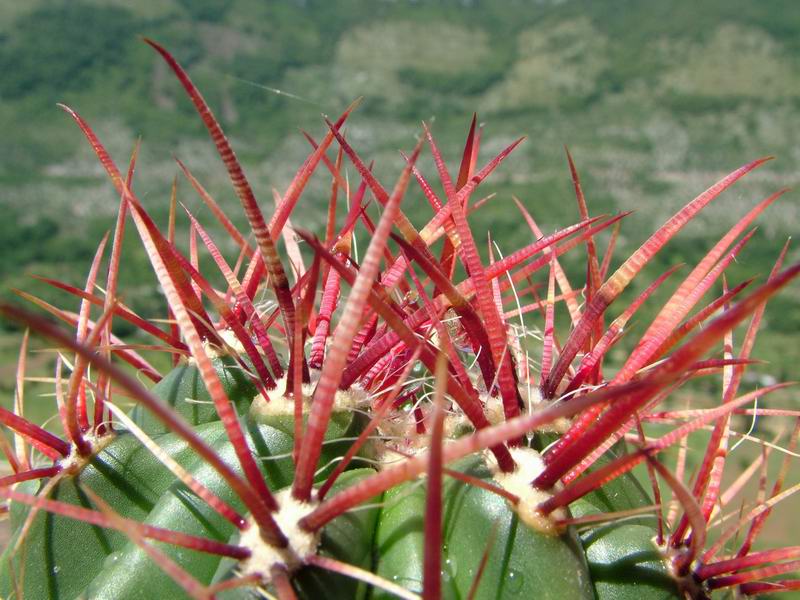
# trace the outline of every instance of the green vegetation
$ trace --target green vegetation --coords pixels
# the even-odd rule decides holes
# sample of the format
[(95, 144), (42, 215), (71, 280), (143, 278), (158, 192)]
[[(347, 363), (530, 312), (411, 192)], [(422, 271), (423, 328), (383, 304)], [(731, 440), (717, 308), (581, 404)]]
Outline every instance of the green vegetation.
[[(420, 119), (432, 120), (446, 156), (458, 154), (463, 128), (474, 109), (486, 124), (485, 157), (521, 133), (530, 138), (489, 183), (498, 196), (472, 218), (477, 226), (490, 222), (500, 249), (518, 247), (529, 235), (510, 199), (519, 196), (546, 232), (577, 218), (562, 145), (567, 143), (576, 157), (592, 213), (635, 209), (617, 256), (628, 255), (651, 229), (720, 175), (757, 156), (774, 153), (778, 158), (722, 197), (648, 267), (652, 275), (679, 261), (695, 262), (736, 215), (782, 185), (797, 186), (800, 130), (800, 16), (793, 1), (762, 3), (722, 0), (704, 3), (701, 11), (694, 2), (513, 2), (474, 2), (276, 1), (233, 0), (228, 2), (47, 3), (6, 4), (0, 23), (0, 118), (4, 132), (0, 140), (0, 289), (23, 288), (67, 309), (77, 310), (76, 301), (30, 278), (30, 274), (53, 276), (81, 286), (97, 243), (112, 224), (117, 203), (91, 152), (55, 102), (72, 104), (93, 123), (121, 163), (141, 135), (143, 143), (135, 187), (154, 214), (165, 224), (170, 183), (177, 170), (172, 155), (182, 158), (241, 226), (244, 222), (210, 142), (178, 86), (140, 36), (161, 40), (188, 67), (221, 118), (264, 203), (270, 203), (270, 186), (283, 189), (309, 148), (297, 131), (300, 126), (319, 136), (324, 127), (318, 113), (335, 114), (355, 97), (365, 96), (347, 134), (362, 153), (375, 158), (378, 175), (391, 182), (400, 165), (397, 149), (411, 147)], [(775, 298), (755, 352), (770, 363), (750, 368), (753, 378), (793, 379), (800, 352), (792, 334), (800, 329), (800, 305), (795, 291)], [(798, 230), (797, 194), (789, 194), (759, 220), (761, 227), (731, 272), (742, 279), (766, 273), (785, 238)], [(124, 301), (146, 316), (164, 317), (164, 305), (138, 240), (129, 235), (121, 284)], [(3, 403), (10, 402), (19, 332), (0, 334)], [(322, 229), (328, 182), (319, 175), (301, 201), (318, 210)], [(178, 197), (202, 216), (204, 209), (182, 178)], [(52, 415), (47, 402), (30, 402), (30, 416), (40, 422)], [(408, 199), (420, 201), (420, 223), (428, 212), (419, 194)], [(564, 262), (582, 280), (582, 264)], [(118, 321), (118, 335), (131, 336)]]
[[(498, 196), (473, 218), (476, 224), (491, 222), (501, 250), (529, 236), (511, 202), (512, 193), (524, 201), (545, 231), (577, 218), (562, 148), (567, 143), (576, 157), (592, 213), (635, 209), (619, 252), (628, 253), (643, 240), (629, 232), (650, 230), (720, 174), (760, 155), (776, 154), (776, 160), (720, 199), (689, 228), (680, 245), (669, 246), (652, 267), (653, 272), (679, 260), (696, 259), (740, 211), (780, 186), (799, 184), (800, 92), (800, 11), (793, 0), (756, 3), (745, 0), (642, 2), (517, 0), (512, 2), (488, 1), (327, 0), (114, 2), (5, 2), (0, 9), (0, 119), (5, 133), (0, 140), (0, 288), (21, 287), (65, 307), (70, 301), (27, 275), (53, 275), (80, 285), (100, 237), (112, 225), (116, 203), (88, 148), (55, 102), (73, 105), (93, 123), (121, 162), (140, 136), (143, 142), (136, 188), (154, 213), (165, 223), (170, 183), (177, 170), (172, 155), (182, 158), (234, 217), (239, 213), (201, 125), (163, 65), (139, 38), (147, 35), (166, 45), (186, 65), (218, 114), (265, 203), (271, 203), (270, 187), (282, 190), (309, 148), (297, 130), (324, 131), (318, 113), (333, 115), (358, 95), (365, 98), (347, 133), (360, 152), (375, 159), (378, 176), (392, 178), (401, 163), (396, 149), (410, 147), (421, 119), (432, 120), (446, 155), (455, 155), (462, 140), (455, 137), (475, 109), (487, 127), (485, 157), (519, 133), (530, 139), (491, 182)], [(786, 237), (798, 229), (797, 195), (791, 194), (768, 212), (740, 261), (741, 277), (764, 275)], [(800, 330), (800, 304), (788, 293), (776, 301), (776, 315), (765, 325), (777, 335), (762, 337), (763, 355), (778, 363), (761, 370), (782, 378), (800, 358), (796, 344), (787, 343), (786, 332)], [(163, 305), (136, 240), (130, 240), (122, 283), (126, 302), (147, 316), (162, 316)], [(325, 203), (327, 183), (320, 175), (303, 198), (311, 212)], [(178, 198), (199, 210), (199, 200), (181, 178)], [(12, 363), (15, 344), (3, 344), (4, 364)]]
[[(357, 96), (365, 100), (349, 124), (348, 137), (364, 156), (375, 158), (377, 174), (388, 183), (401, 165), (396, 149), (411, 147), (421, 119), (432, 121), (445, 155), (454, 158), (463, 140), (459, 138), (474, 109), (486, 126), (484, 158), (521, 133), (530, 139), (488, 185), (498, 196), (473, 217), (477, 232), (490, 221), (501, 249), (517, 247), (529, 235), (510, 199), (519, 196), (546, 231), (577, 219), (562, 144), (568, 144), (578, 163), (592, 214), (635, 209), (617, 255), (627, 256), (655, 226), (720, 175), (753, 158), (770, 153), (778, 158), (722, 197), (647, 268), (654, 274), (679, 261), (694, 262), (743, 210), (781, 186), (800, 184), (800, 11), (795, 0), (727, 0), (650, 2), (627, 0), (417, 0), (275, 0), (174, 0), (53, 2), (0, 2), (0, 195), (0, 295), (17, 286), (74, 311), (78, 303), (28, 277), (31, 273), (81, 284), (99, 239), (112, 224), (117, 203), (91, 152), (55, 102), (73, 105), (94, 124), (121, 164), (141, 135), (143, 143), (136, 189), (154, 215), (166, 224), (169, 189), (177, 168), (171, 156), (182, 158), (240, 225), (244, 221), (205, 133), (171, 75), (139, 37), (150, 36), (167, 46), (190, 71), (221, 119), (266, 206), (271, 203), (271, 186), (282, 191), (309, 148), (297, 129), (302, 126), (318, 137), (324, 129), (318, 114), (334, 115)], [(796, 379), (800, 309), (797, 287), (773, 300), (755, 355), (771, 363), (751, 368), (753, 378)], [(797, 232), (799, 219), (796, 191), (768, 211), (732, 273), (735, 279), (765, 275), (786, 237)], [(146, 316), (163, 317), (166, 310), (138, 241), (130, 236), (121, 284), (124, 301)], [(19, 334), (6, 332), (0, 339), (2, 402), (9, 403)], [(319, 175), (301, 200), (323, 224), (328, 181)], [(184, 180), (179, 178), (179, 198), (201, 215), (204, 211)], [(565, 258), (565, 266), (582, 281), (582, 265)], [(418, 193), (404, 210), (414, 218), (413, 201), (427, 211)], [(43, 403), (31, 402), (32, 419)], [(792, 249), (788, 261), (797, 261), (800, 251)], [(182, 247), (187, 238), (178, 225)]]

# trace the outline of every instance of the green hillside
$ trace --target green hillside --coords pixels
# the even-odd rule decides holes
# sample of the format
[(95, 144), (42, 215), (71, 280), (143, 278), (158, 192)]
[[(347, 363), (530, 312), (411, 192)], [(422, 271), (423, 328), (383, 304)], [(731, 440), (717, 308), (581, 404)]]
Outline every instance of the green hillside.
[[(491, 182), (498, 198), (474, 218), (490, 224), (502, 248), (528, 237), (509, 198), (517, 194), (547, 230), (575, 219), (562, 145), (569, 145), (577, 160), (594, 213), (634, 209), (619, 251), (631, 251), (653, 227), (722, 174), (760, 155), (773, 154), (778, 158), (729, 192), (663, 254), (654, 270), (671, 261), (696, 259), (712, 239), (758, 199), (782, 186), (797, 186), (800, 176), (800, 8), (794, 0), (763, 2), (736, 0), (647, 2), (643, 1), (326, 1), (186, 0), (127, 2), (5, 2), (0, 3), (0, 202), (0, 287), (30, 288), (52, 299), (53, 293), (30, 281), (28, 272), (80, 281), (101, 234), (112, 226), (117, 201), (74, 125), (54, 104), (62, 101), (76, 108), (91, 122), (120, 161), (125, 159), (139, 135), (144, 142), (136, 187), (150, 207), (164, 216), (176, 155), (187, 163), (237, 219), (239, 212), (203, 129), (173, 78), (140, 37), (149, 35), (171, 49), (191, 73), (220, 116), (262, 197), (271, 202), (271, 186), (283, 189), (309, 149), (298, 130), (324, 131), (320, 113), (335, 115), (355, 97), (365, 97), (347, 132), (364, 155), (375, 158), (377, 173), (389, 182), (401, 165), (397, 150), (411, 147), (421, 119), (431, 120), (445, 150), (454, 159), (473, 110), (485, 124), (484, 156), (521, 134), (530, 138)], [(742, 275), (763, 274), (785, 238), (798, 228), (797, 196), (791, 194), (768, 213), (740, 263)], [(148, 314), (158, 314), (162, 307), (142, 254), (131, 239), (125, 283), (126, 301)], [(773, 323), (768, 357), (781, 357), (778, 377), (800, 356), (783, 332), (799, 330), (800, 308), (787, 294), (776, 302), (782, 322)], [(303, 200), (310, 209), (322, 198), (328, 183), (321, 176)], [(200, 205), (182, 181), (181, 200)]]
[[(660, 257), (654, 271), (673, 261), (696, 259), (720, 232), (757, 200), (782, 186), (797, 186), (800, 177), (800, 7), (792, 0), (758, 3), (742, 0), (646, 2), (612, 1), (288, 1), (44, 2), (5, 2), (0, 3), (0, 203), (0, 288), (23, 287), (53, 299), (55, 294), (30, 280), (28, 272), (80, 281), (101, 234), (112, 226), (117, 203), (87, 146), (55, 102), (71, 104), (91, 122), (120, 161), (126, 159), (138, 136), (144, 141), (136, 188), (151, 208), (165, 219), (169, 186), (177, 169), (171, 157), (180, 156), (239, 221), (240, 215), (205, 132), (173, 78), (140, 37), (148, 35), (170, 48), (189, 70), (217, 111), (265, 202), (271, 202), (271, 186), (283, 189), (309, 149), (298, 130), (324, 131), (320, 113), (334, 115), (355, 97), (365, 97), (347, 133), (364, 155), (376, 159), (376, 172), (389, 182), (400, 166), (397, 150), (411, 147), (421, 119), (431, 120), (446, 152), (455, 159), (471, 113), (476, 110), (485, 126), (483, 153), (486, 157), (520, 134), (530, 138), (490, 183), (499, 196), (474, 219), (490, 224), (500, 245), (509, 247), (528, 236), (509, 198), (521, 197), (546, 230), (576, 219), (562, 145), (569, 145), (579, 165), (593, 213), (633, 209), (619, 252), (631, 251), (654, 226), (724, 173), (755, 157), (772, 153), (778, 158), (729, 192)], [(798, 228), (797, 194), (790, 194), (768, 213), (738, 265), (742, 276), (764, 273), (785, 238)], [(782, 321), (767, 323), (773, 332), (764, 354), (778, 359), (779, 378), (800, 355), (785, 333), (800, 326), (800, 307), (788, 293), (776, 303)], [(161, 304), (136, 240), (130, 240), (125, 300), (147, 314), (160, 314)], [(321, 202), (328, 183), (321, 176), (303, 200), (313, 220), (315, 202)], [(202, 212), (184, 181), (179, 196)]]
[[(390, 185), (403, 163), (397, 151), (412, 148), (423, 120), (430, 121), (447, 157), (456, 162), (473, 111), (484, 125), (481, 163), (521, 134), (529, 139), (484, 187), (498, 196), (472, 217), (505, 251), (530, 238), (511, 199), (520, 197), (546, 232), (578, 218), (562, 146), (568, 145), (578, 164), (592, 214), (631, 210), (617, 249), (618, 260), (628, 255), (668, 216), (727, 172), (764, 154), (777, 157), (727, 192), (653, 262), (632, 294), (671, 264), (695, 261), (750, 207), (780, 187), (800, 187), (800, 5), (796, 0), (338, 0), (175, 0), (105, 1), (0, 0), (0, 296), (9, 297), (11, 287), (23, 288), (64, 307), (76, 302), (31, 279), (33, 273), (82, 284), (99, 240), (113, 225), (118, 201), (81, 134), (55, 103), (64, 102), (79, 111), (93, 126), (119, 162), (125, 163), (139, 136), (143, 144), (134, 188), (165, 226), (170, 187), (177, 170), (174, 155), (184, 161), (240, 225), (245, 221), (205, 130), (166, 66), (140, 38), (149, 36), (167, 47), (185, 66), (221, 119), (268, 213), (272, 205), (271, 187), (282, 191), (310, 149), (299, 130), (319, 136), (326, 130), (320, 114), (335, 116), (357, 96), (365, 99), (348, 124), (347, 137), (364, 157), (375, 158), (378, 178)], [(800, 352), (800, 289), (796, 286), (771, 303), (755, 356), (770, 362), (750, 368), (755, 380), (796, 379)], [(799, 230), (798, 191), (787, 194), (759, 220), (759, 230), (730, 272), (733, 281), (766, 275), (785, 240)], [(146, 316), (164, 317), (164, 305), (138, 241), (130, 234), (120, 288), (125, 301)], [(330, 181), (320, 174), (302, 198), (304, 227), (322, 229)], [(6, 402), (11, 388), (19, 336), (0, 323), (0, 389)], [(211, 217), (182, 178), (178, 196), (209, 224)], [(409, 195), (404, 210), (421, 223), (430, 213), (418, 192)], [(584, 271), (578, 254), (564, 264), (577, 282)], [(800, 260), (800, 250), (793, 248), (787, 260)], [(421, 166), (430, 172), (433, 163), (427, 156)]]

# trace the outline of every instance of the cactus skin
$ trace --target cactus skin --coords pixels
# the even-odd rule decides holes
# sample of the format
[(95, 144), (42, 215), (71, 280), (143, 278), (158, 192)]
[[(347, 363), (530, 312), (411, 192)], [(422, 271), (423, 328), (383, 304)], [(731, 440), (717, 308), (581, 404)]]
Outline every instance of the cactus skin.
[[(374, 560), (373, 541), (381, 508), (382, 496), (377, 496), (369, 500), (369, 508), (340, 516), (329, 524), (324, 531), (319, 551), (321, 555), (334, 557), (365, 569), (370, 569)], [(298, 596), (302, 598), (331, 598), (335, 600), (361, 600), (372, 596), (370, 588), (362, 582), (308, 565), (298, 572), (295, 580)], [(335, 492), (358, 482), (374, 472), (369, 469), (361, 469), (357, 468), (344, 473), (331, 490)], [(243, 588), (222, 593), (217, 596), (219, 600), (252, 600), (254, 594), (251, 589)], [(223, 559), (214, 580), (223, 581), (231, 576), (230, 570), (235, 566), (235, 561)]]
[[(13, 552), (18, 530), (22, 527), (29, 513), (25, 505), (18, 505), (20, 509), (11, 513), (11, 529), (14, 533), (2, 558), (3, 565), (10, 565), (0, 572), (0, 595), (11, 598), (16, 586), (14, 577), (24, 577), (21, 585), (25, 598), (78, 598), (101, 568), (106, 556), (121, 549), (129, 540), (122, 534), (42, 511), (37, 513), (28, 535), (35, 543), (26, 543), (19, 554)], [(82, 491), (87, 488), (100, 494), (125, 517), (143, 520), (174, 482), (174, 476), (130, 435), (120, 435), (85, 468), (77, 478), (69, 478), (59, 484), (48, 497), (72, 504), (88, 507), (92, 504)], [(177, 460), (186, 460), (191, 452), (182, 439), (172, 436), (162, 440), (163, 447)], [(23, 483), (19, 489), (34, 494), (40, 486), (38, 481)]]
[[(468, 591), (488, 540), (496, 539), (476, 598), (512, 597), (594, 598), (593, 586), (604, 585), (590, 575), (597, 564), (605, 566), (609, 558), (596, 550), (597, 542), (587, 545), (588, 564), (576, 536), (571, 530), (561, 536), (549, 537), (525, 526), (501, 496), (451, 479), (444, 489), (445, 567), (445, 598), (463, 597)], [(182, 598), (182, 590), (165, 574), (152, 568), (148, 556), (121, 534), (40, 510), (34, 520), (24, 548), (24, 565), (9, 557), (14, 539), (1, 560), (14, 568), (1, 570), (0, 594), (11, 598), (14, 591), (11, 572), (25, 573), (22, 590), (25, 597), (59, 600), (68, 598), (144, 600), (155, 597)], [(48, 497), (75, 505), (90, 506), (89, 499), (79, 491), (87, 487), (109, 503), (120, 515), (151, 525), (226, 542), (237, 540), (233, 527), (190, 493), (166, 468), (129, 433), (121, 433), (75, 478), (62, 481)], [(366, 568), (374, 566), (377, 573), (414, 591), (422, 585), (424, 489), (412, 481), (373, 499), (374, 508), (340, 516), (325, 528), (320, 552)], [(260, 457), (284, 456), (277, 460), (262, 460), (261, 469), (271, 489), (283, 489), (292, 482), (294, 466), (289, 457), (293, 443), (284, 418), (273, 426), (252, 423), (249, 428), (250, 442)], [(193, 365), (179, 365), (151, 389), (180, 413), (198, 414), (187, 398), (203, 400), (207, 395)], [(183, 465), (202, 483), (240, 511), (243, 507), (221, 478), (174, 434), (161, 434), (156, 439), (164, 451)], [(358, 598), (366, 595), (366, 587), (340, 575), (309, 567), (296, 576), (297, 593), (304, 598)], [(593, 500), (605, 512), (635, 508), (650, 501), (635, 479), (626, 476), (576, 503), (588, 514)], [(192, 575), (205, 584), (226, 574), (225, 565), (236, 561), (173, 547), (167, 555), (181, 559)], [(629, 568), (627, 556), (640, 557), (642, 536), (638, 534), (631, 545), (630, 532), (654, 536), (652, 525), (609, 524), (621, 539), (611, 545), (615, 553), (611, 574), (601, 576), (613, 580), (613, 570)], [(232, 450), (219, 421), (205, 415), (195, 423), (198, 435), (229, 463), (233, 462)], [(351, 438), (364, 424), (363, 417), (334, 414), (327, 439)], [(244, 398), (255, 390), (247, 380), (236, 376), (240, 371), (217, 364), (230, 398)], [(491, 482), (491, 476), (481, 457), (470, 457), (452, 468)], [(639, 583), (634, 586), (640, 598), (676, 597), (673, 581), (667, 578), (656, 586), (661, 595), (642, 595)], [(357, 469), (344, 475), (332, 489), (333, 493), (367, 476), (371, 470)], [(345, 441), (326, 445), (321, 464), (342, 455), (349, 446)], [(30, 511), (12, 509), (12, 529), (19, 529)], [(238, 590), (219, 595), (232, 600), (254, 597), (249, 590)], [(596, 591), (599, 598), (625, 598), (616, 587), (612, 596)], [(34, 494), (38, 483), (21, 484), (20, 489)], [(140, 427), (154, 424), (141, 418)], [(392, 597), (378, 592), (372, 598)], [(321, 481), (330, 469), (319, 475)]]
[[(101, 599), (124, 598), (182, 597), (182, 590), (164, 572), (152, 570), (150, 559), (122, 534), (43, 511), (37, 513), (22, 549), (23, 563), (13, 551), (16, 534), (2, 557), (2, 565), (12, 565), (0, 570), (0, 595), (11, 598), (15, 588), (12, 573), (26, 573), (21, 590), (26, 598), (59, 599), (84, 597)], [(86, 508), (92, 504), (81, 490), (88, 488), (112, 506), (119, 515), (151, 525), (226, 542), (234, 535), (234, 528), (187, 489), (164, 465), (129, 433), (120, 433), (74, 478), (66, 478), (47, 497)], [(272, 424), (252, 423), (248, 426), (249, 442), (261, 459), (262, 474), (272, 490), (286, 488), (293, 480), (294, 465), (290, 457), (294, 442), (283, 418)], [(243, 508), (225, 482), (175, 434), (163, 434), (155, 438), (160, 447), (202, 483), (239, 511)], [(198, 380), (196, 367), (181, 364), (152, 389), (163, 393), (162, 400), (177, 407), (177, 412), (198, 416), (195, 403), (185, 402), (185, 398), (201, 399), (209, 394)], [(371, 533), (363, 538), (370, 543), (376, 512), (366, 510), (363, 517), (342, 516), (350, 524), (334, 523), (326, 530), (331, 546), (343, 549), (345, 557), (370, 558), (369, 546), (350, 544), (348, 537), (363, 529)], [(347, 441), (363, 424), (363, 414), (337, 414), (331, 419), (322, 458), (324, 464), (342, 455), (350, 445)], [(196, 421), (196, 433), (227, 462), (233, 464), (232, 448), (220, 422), (205, 413)], [(210, 583), (219, 566), (220, 557), (180, 548), (170, 548), (169, 556), (191, 555), (190, 573), (205, 583)], [(254, 388), (237, 370), (218, 366), (230, 396), (251, 399)], [(18, 532), (29, 513), (25, 506), (12, 504), (11, 531)], [(20, 492), (37, 493), (38, 481), (20, 485)], [(330, 473), (330, 468), (320, 471), (318, 481)], [(343, 479), (339, 486), (355, 480), (350, 476)], [(154, 424), (150, 420), (141, 419), (143, 427)], [(344, 589), (353, 591), (352, 583)]]
[[(662, 599), (679, 597), (675, 583), (655, 544), (655, 516), (648, 515), (637, 519), (605, 523), (590, 529), (580, 537), (589, 566), (590, 576), (594, 585), (595, 597), (599, 600), (619, 600)], [(570, 511), (574, 517), (636, 509), (651, 504), (652, 500), (633, 475), (628, 473), (571, 504)]]
[[(154, 386), (151, 391), (191, 424), (199, 425), (219, 420), (211, 398), (195, 365), (184, 364), (176, 367)], [(226, 394), (233, 403), (239, 414), (246, 414), (257, 390), (240, 368), (225, 368), (222, 359), (215, 359), (214, 364)], [(139, 405), (131, 410), (131, 417), (136, 424), (148, 434), (153, 435), (168, 433), (167, 428)]]
[[(574, 530), (559, 536), (544, 535), (528, 527), (509, 509), (505, 499), (489, 491), (471, 486), (459, 480), (449, 479), (443, 491), (444, 514), (443, 581), (443, 598), (467, 597), (487, 545), (494, 539), (476, 598), (530, 598), (583, 600), (594, 598), (587, 563)], [(376, 549), (379, 559), (377, 572), (390, 580), (403, 582), (407, 587), (421, 591), (424, 548), (423, 520), (425, 500), (425, 489), (410, 482), (386, 493), (377, 532)], [(472, 457), (451, 466), (456, 470), (491, 482), (491, 476), (481, 457)], [(378, 594), (381, 599), (391, 596)]]
[[(750, 552), (769, 510), (760, 504), (744, 518), (753, 523), (738, 551), (731, 543), (736, 527), (723, 530), (713, 545), (705, 543), (719, 503), (732, 414), (783, 384), (744, 394), (739, 389), (766, 301), (800, 274), (800, 264), (781, 271), (785, 247), (766, 283), (740, 299), (745, 282), (689, 316), (751, 236), (745, 229), (783, 190), (764, 200), (723, 237), (680, 285), (613, 379), (605, 379), (602, 360), (636, 310), (673, 271), (663, 274), (606, 328), (604, 313), (654, 255), (722, 191), (768, 159), (755, 160), (729, 174), (677, 212), (613, 273), (607, 274), (617, 228), (601, 264), (594, 236), (618, 225), (623, 216), (590, 218), (572, 157), (568, 156), (582, 222), (544, 237), (520, 202), (519, 206), (536, 239), (521, 249), (484, 265), (466, 216), (482, 204), (470, 201), (475, 190), (522, 141), (514, 142), (479, 170), (480, 131), (474, 117), (455, 182), (427, 126), (390, 193), (339, 131), (356, 104), (334, 122), (303, 164), (270, 219), (265, 218), (230, 145), (198, 90), (168, 51), (148, 40), (173, 69), (210, 133), (248, 218), (256, 248), (236, 229), (181, 162), (181, 169), (236, 243), (246, 263), (241, 282), (191, 212), (192, 241), (199, 236), (228, 283), (221, 295), (197, 269), (197, 252), (184, 257), (171, 234), (163, 236), (132, 190), (135, 155), (124, 178), (91, 128), (73, 109), (65, 108), (87, 138), (122, 199), (104, 298), (93, 294), (106, 240), (102, 241), (84, 291), (54, 281), (55, 286), (82, 299), (78, 316), (28, 297), (77, 330), (68, 334), (43, 318), (5, 304), (0, 310), (75, 355), (71, 377), (58, 390), (64, 440), (7, 411), (0, 411), (0, 422), (15, 434), (16, 447), (3, 447), (15, 473), (0, 482), (14, 536), (0, 560), (0, 597), (11, 598), (137, 600), (154, 597), (247, 600), (268, 593), (281, 598), (446, 598), (707, 599), (717, 590), (751, 594), (800, 589), (800, 581), (766, 579), (792, 572), (800, 551), (794, 547)], [(123, 220), (130, 213), (168, 301), (175, 328), (170, 335), (115, 303)], [(286, 227), (310, 176), (322, 164), (333, 174), (333, 190), (325, 241), (295, 229), (314, 255), (309, 269), (296, 240)], [(139, 355), (111, 341), (112, 318), (126, 318), (156, 338), (180, 363), (163, 377)], [(724, 402), (703, 412), (660, 411), (662, 400), (691, 378), (722, 372)], [(715, 429), (696, 477), (688, 483), (662, 466), (658, 454), (705, 425)], [(510, 321), (539, 309), (543, 316), (541, 358), (533, 370)], [(414, 179), (435, 211), (429, 223), (418, 231), (401, 209), (401, 199)], [(335, 203), (345, 154), (362, 179), (341, 227)], [(573, 290), (557, 257), (577, 246), (587, 247), (586, 284)], [(653, 498), (665, 498), (658, 481), (666, 482), (677, 505), (676, 520), (659, 545)], [(415, 164), (427, 141), (445, 194), (443, 201)], [(114, 421), (116, 385), (137, 401), (128, 429)], [(149, 390), (109, 359), (112, 353), (159, 382)], [(563, 345), (558, 339), (555, 313), (566, 303), (574, 325)], [(529, 444), (540, 451), (541, 468), (531, 476), (518, 456)], [(371, 242), (358, 261), (353, 258), (353, 231), (362, 222)], [(652, 496), (629, 472), (643, 462), (655, 473)], [(276, 243), (280, 235), (297, 272), (291, 284)], [(680, 423), (659, 438), (644, 435), (651, 422)], [(364, 210), (368, 191), (383, 208), (376, 224)], [(547, 271), (546, 302), (526, 281)], [(276, 310), (254, 307), (255, 297), (270, 287)], [(741, 347), (735, 354), (732, 331), (749, 318)], [(135, 434), (137, 426), (162, 450), (153, 454)], [(772, 498), (779, 498), (789, 466), (774, 482)], [(336, 140), (341, 149), (335, 164), (325, 154)], [(288, 353), (285, 364), (271, 345), (282, 341)], [(445, 236), (441, 260), (434, 256), (433, 243)], [(412, 377), (430, 373), (434, 390)], [(96, 322), (89, 319), (92, 304), (104, 308)], [(219, 341), (236, 339), (221, 359)], [(723, 343), (724, 357), (703, 360)], [(800, 424), (788, 438), (790, 450), (797, 444)], [(456, 260), (470, 275), (458, 282)], [(341, 282), (353, 288), (345, 302)]]

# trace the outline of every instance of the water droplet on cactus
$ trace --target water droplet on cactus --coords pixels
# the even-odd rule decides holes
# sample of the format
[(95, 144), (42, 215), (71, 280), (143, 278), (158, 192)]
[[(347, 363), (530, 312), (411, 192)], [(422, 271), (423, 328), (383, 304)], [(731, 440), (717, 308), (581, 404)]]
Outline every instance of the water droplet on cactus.
[(118, 551), (110, 554), (106, 557), (103, 563), (104, 569), (108, 569), (113, 568), (115, 564), (119, 561), (122, 555), (122, 552)]
[(506, 591), (512, 594), (517, 594), (521, 591), (523, 584), (523, 575), (520, 571), (513, 569), (509, 569), (507, 576), (507, 580)]
[(457, 562), (455, 557), (445, 555), (442, 566), (442, 576), (447, 580), (455, 578), (457, 571)]
[(400, 577), (394, 576), (393, 579), (399, 585), (405, 588), (413, 593), (420, 594), (422, 593), (423, 586), (421, 581), (415, 578), (405, 577)]

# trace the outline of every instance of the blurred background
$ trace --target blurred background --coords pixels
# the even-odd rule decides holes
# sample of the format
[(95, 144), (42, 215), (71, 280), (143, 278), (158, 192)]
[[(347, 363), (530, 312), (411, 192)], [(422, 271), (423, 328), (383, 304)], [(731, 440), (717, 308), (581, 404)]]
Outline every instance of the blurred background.
[[(697, 261), (719, 236), (759, 200), (782, 187), (800, 184), (800, 4), (795, 0), (459, 0), (146, 0), (0, 1), (0, 288), (5, 298), (17, 286), (74, 311), (76, 302), (31, 279), (30, 274), (53, 276), (81, 286), (99, 239), (113, 226), (118, 200), (82, 136), (55, 102), (69, 103), (91, 123), (119, 162), (125, 164), (138, 137), (143, 141), (135, 187), (148, 208), (166, 227), (170, 187), (177, 170), (173, 157), (181, 158), (241, 226), (245, 220), (205, 130), (167, 67), (140, 37), (158, 40), (185, 66), (219, 116), (268, 214), (272, 209), (272, 186), (282, 192), (310, 149), (300, 129), (320, 138), (326, 129), (321, 114), (335, 117), (353, 98), (365, 98), (346, 126), (349, 140), (366, 159), (375, 159), (378, 177), (389, 187), (404, 164), (397, 151), (413, 148), (423, 119), (431, 124), (447, 159), (455, 170), (473, 111), (484, 126), (481, 163), (521, 134), (529, 138), (481, 189), (497, 196), (472, 219), (477, 232), (488, 231), (505, 251), (531, 240), (511, 199), (520, 198), (547, 233), (578, 219), (563, 147), (568, 145), (579, 167), (591, 214), (636, 210), (624, 225), (615, 266), (671, 214), (726, 173), (759, 156), (777, 157), (727, 192), (661, 252), (631, 294), (673, 263)], [(771, 303), (754, 356), (770, 362), (750, 369), (751, 385), (798, 378), (800, 307), (797, 286)], [(731, 281), (767, 274), (786, 238), (798, 231), (798, 192), (791, 192), (759, 219), (759, 230), (730, 271)], [(164, 316), (164, 307), (149, 266), (131, 230), (121, 288), (124, 300), (146, 316)], [(322, 231), (330, 178), (317, 174), (301, 201), (301, 226)], [(0, 390), (6, 403), (11, 397), (20, 334), (4, 323), (0, 327)], [(178, 197), (208, 224), (212, 218), (183, 179), (178, 179)], [(428, 205), (414, 191), (403, 208), (418, 223), (430, 218)], [(576, 283), (583, 278), (582, 256), (566, 264)], [(34, 354), (30, 370), (46, 366), (51, 355)], [(770, 423), (757, 423), (762, 435), (773, 436)], [(798, 403), (793, 393), (782, 398), (781, 404)], [(425, 156), (422, 170), (432, 172), (432, 160)], [(791, 249), (789, 261), (799, 260), (800, 250)], [(650, 302), (650, 316), (661, 304)]]

